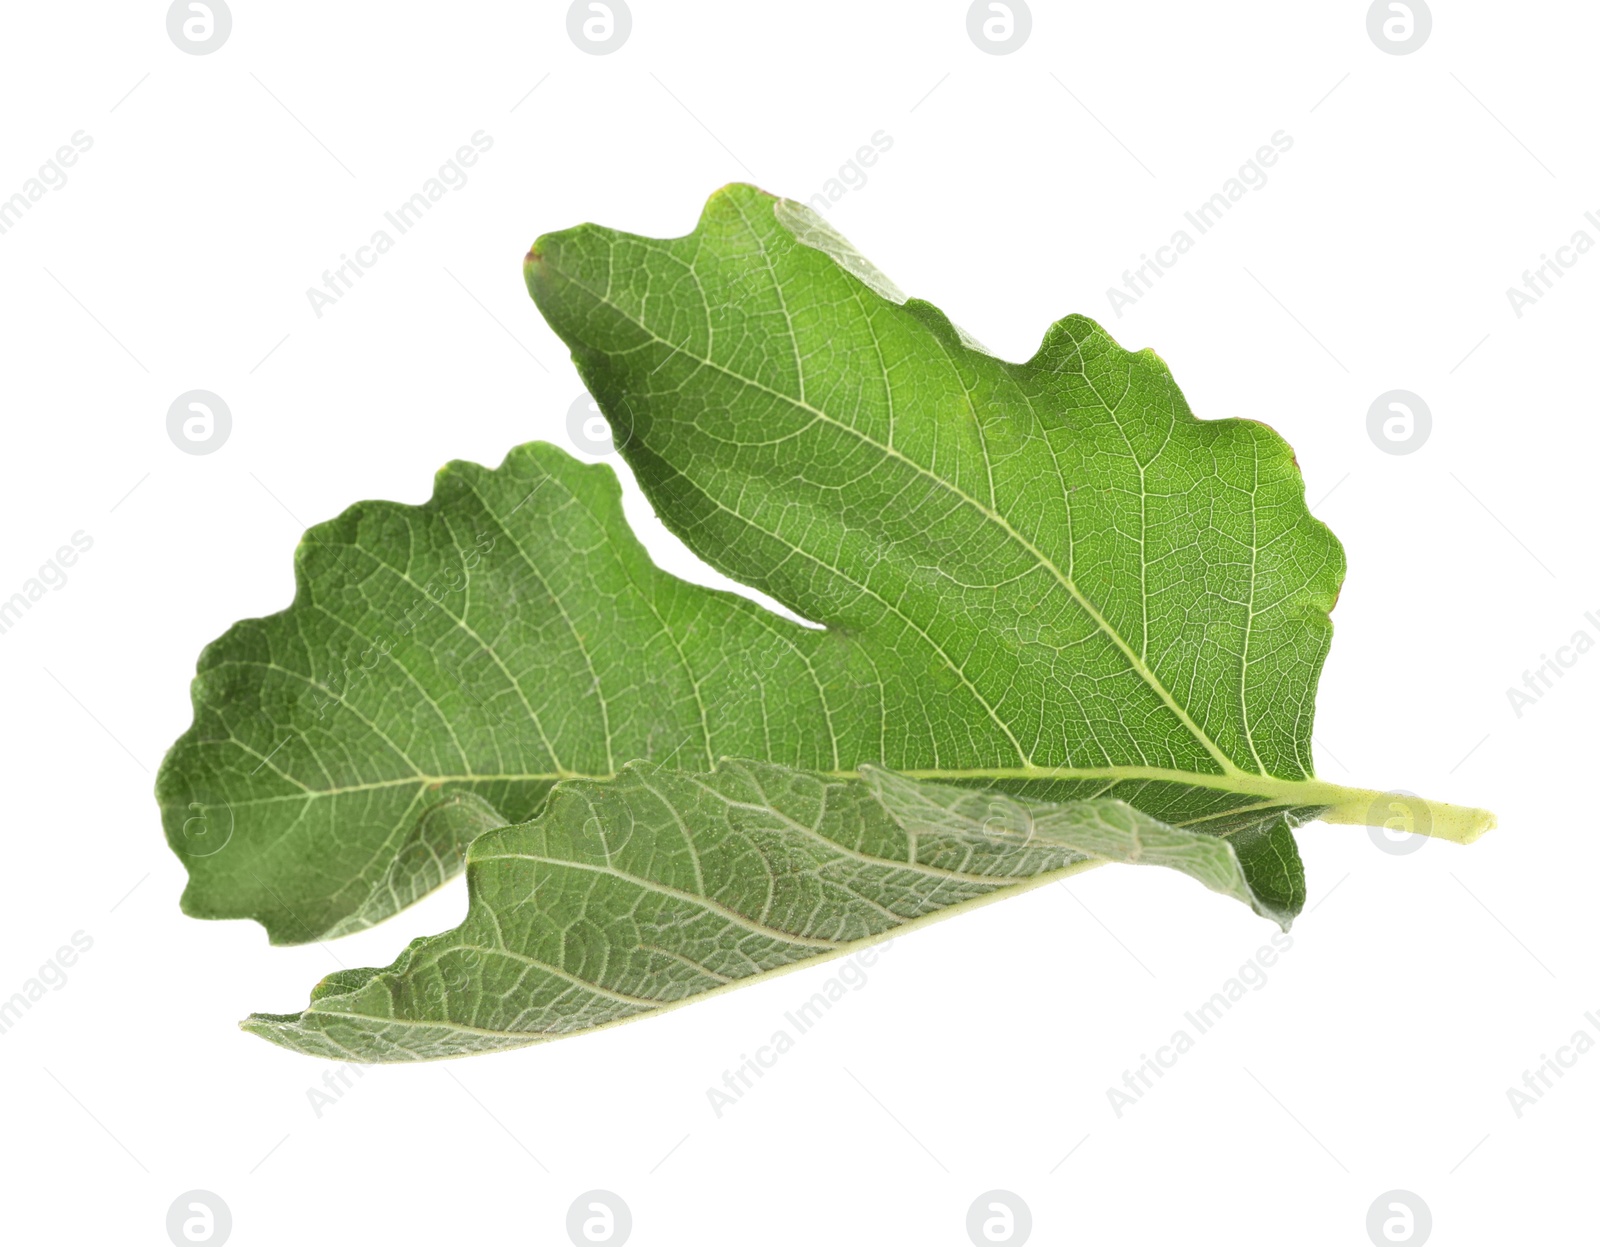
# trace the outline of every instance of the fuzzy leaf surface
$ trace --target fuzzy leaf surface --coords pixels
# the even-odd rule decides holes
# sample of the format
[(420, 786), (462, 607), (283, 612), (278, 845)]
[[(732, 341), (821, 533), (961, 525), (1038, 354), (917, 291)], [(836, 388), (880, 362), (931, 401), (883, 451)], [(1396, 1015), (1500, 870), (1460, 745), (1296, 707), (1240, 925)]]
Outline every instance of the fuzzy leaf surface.
[(818, 959), (841, 955), (937, 917), (1104, 862), (1140, 862), (1174, 868), (1287, 924), (1287, 919), (1253, 892), (1227, 839), (1167, 826), (1112, 798), (1053, 804), (916, 780), (866, 767), (859, 779), (832, 778), (761, 762), (726, 761), (707, 775), (630, 763), (614, 781), (564, 781), (535, 820), (479, 836), (468, 850), (469, 915), (457, 930), (415, 941), (390, 968), (343, 971), (321, 982), (299, 1015), (251, 1015), (244, 1029), (283, 1046), (327, 1059), (387, 1062), (433, 1059), (524, 1046), (627, 1021)]

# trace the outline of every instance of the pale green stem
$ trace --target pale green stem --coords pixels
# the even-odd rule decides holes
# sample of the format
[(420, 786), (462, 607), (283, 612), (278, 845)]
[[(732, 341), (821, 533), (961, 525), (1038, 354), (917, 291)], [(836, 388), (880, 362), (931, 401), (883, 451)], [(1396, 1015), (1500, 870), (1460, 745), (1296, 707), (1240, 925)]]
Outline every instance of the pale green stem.
[[(1390, 816), (1405, 819), (1404, 829), (1459, 844), (1470, 844), (1497, 825), (1495, 815), (1490, 811), (1401, 794), (1345, 788), (1335, 788), (1342, 797), (1317, 816), (1324, 822), (1337, 824), (1386, 825)], [(1374, 824), (1374, 813), (1380, 815)]]

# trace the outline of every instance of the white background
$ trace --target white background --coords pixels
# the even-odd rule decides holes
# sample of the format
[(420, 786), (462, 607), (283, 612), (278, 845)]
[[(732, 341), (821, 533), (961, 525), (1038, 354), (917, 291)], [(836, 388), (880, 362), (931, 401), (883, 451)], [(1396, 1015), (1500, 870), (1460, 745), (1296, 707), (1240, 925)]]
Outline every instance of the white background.
[[(1366, 3), (1042, 4), (1019, 52), (989, 56), (967, 37), (965, 3), (633, 3), (632, 37), (611, 56), (586, 55), (567, 37), (564, 3), (352, 4), (235, 0), (230, 40), (204, 57), (174, 47), (161, 2), (7, 6), (0, 46), (0, 196), (10, 196), (79, 129), (94, 146), (0, 241), (6, 488), (0, 495), (0, 598), (15, 592), (79, 529), (94, 546), (0, 642), (7, 788), (0, 998), (18, 989), (80, 929), (94, 946), (0, 1041), (0, 1158), (7, 1242), (164, 1244), (168, 1205), (197, 1187), (228, 1203), (235, 1243), (560, 1243), (573, 1197), (603, 1187), (629, 1203), (635, 1243), (963, 1243), (972, 1199), (1002, 1187), (1031, 1207), (1034, 1242), (1365, 1244), (1368, 1206), (1395, 1187), (1427, 1202), (1438, 1245), (1588, 1240), (1600, 1054), (1588, 1054), (1518, 1119), (1505, 1093), (1600, 1010), (1592, 910), (1597, 849), (1590, 803), (1599, 651), (1518, 718), (1505, 693), (1600, 610), (1596, 559), (1594, 352), (1600, 253), (1588, 254), (1519, 319), (1505, 293), (1600, 210), (1592, 74), (1600, 9), (1435, 1), (1432, 37), (1413, 55), (1386, 55), (1367, 37)], [(734, 179), (809, 198), (881, 129), (894, 145), (829, 215), (884, 271), (1010, 359), (1026, 357), (1053, 318), (1079, 310), (1166, 359), (1198, 415), (1265, 420), (1295, 446), (1315, 510), (1345, 542), (1350, 565), (1316, 719), (1317, 765), (1326, 778), (1495, 808), (1501, 827), (1478, 844), (1384, 853), (1363, 828), (1311, 826), (1301, 834), (1311, 901), (1271, 975), (1120, 1119), (1105, 1094), (1270, 937), (1271, 926), (1174, 874), (1113, 867), (966, 915), (897, 941), (850, 996), (720, 1120), (705, 1093), (838, 967), (816, 967), (632, 1026), (514, 1054), (370, 1072), (317, 1117), (306, 1094), (330, 1067), (238, 1032), (247, 1011), (294, 1011), (330, 969), (388, 963), (410, 937), (452, 926), (466, 906), (460, 882), (374, 930), (324, 946), (271, 949), (254, 923), (199, 923), (178, 912), (185, 871), (165, 847), (151, 787), (162, 753), (190, 721), (187, 687), (199, 649), (235, 620), (286, 606), (299, 531), (365, 497), (421, 502), (448, 458), (493, 463), (535, 437), (565, 445), (577, 375), (523, 290), (520, 260), (536, 234), (589, 220), (657, 236), (687, 232), (709, 191)], [(305, 294), (480, 129), (494, 145), (446, 199), (319, 319)], [(1120, 318), (1105, 293), (1280, 129), (1294, 145), (1254, 190)], [(181, 454), (165, 431), (168, 404), (195, 387), (226, 398), (234, 430), (215, 454)], [(1367, 436), (1368, 405), (1396, 387), (1426, 399), (1434, 430), (1415, 454), (1383, 454)], [(712, 580), (652, 519), (630, 480), (630, 516), (665, 566)]]

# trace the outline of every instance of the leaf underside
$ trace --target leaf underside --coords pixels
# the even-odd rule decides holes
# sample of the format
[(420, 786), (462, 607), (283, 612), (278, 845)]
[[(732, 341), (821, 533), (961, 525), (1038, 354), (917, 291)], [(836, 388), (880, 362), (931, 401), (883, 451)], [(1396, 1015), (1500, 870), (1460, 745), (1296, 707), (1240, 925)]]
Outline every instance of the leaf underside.
[(469, 914), (457, 930), (415, 941), (391, 968), (337, 973), (319, 985), (300, 1015), (252, 1015), (243, 1027), (282, 1046), (330, 1059), (368, 1061), (424, 1060), (522, 1046), (626, 1021), (889, 936), (910, 925), (1104, 861), (1136, 861), (1175, 868), (1286, 923), (1250, 889), (1228, 839), (1169, 827), (1119, 801), (1104, 798), (1063, 804), (1039, 803), (906, 778), (867, 767), (859, 779), (835, 779), (760, 762), (726, 761), (706, 775), (630, 763), (612, 782), (571, 781), (558, 785), (538, 819), (479, 836), (468, 853)]

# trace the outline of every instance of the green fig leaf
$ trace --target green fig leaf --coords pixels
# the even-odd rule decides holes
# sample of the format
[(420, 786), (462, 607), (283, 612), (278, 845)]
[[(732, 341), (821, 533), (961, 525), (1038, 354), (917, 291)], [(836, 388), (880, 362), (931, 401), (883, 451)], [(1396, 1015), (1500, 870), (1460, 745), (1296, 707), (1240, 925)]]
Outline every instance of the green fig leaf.
[[(250, 1028), (309, 1051), (428, 1056), (534, 1041), (653, 1010), (863, 939), (1102, 860), (1164, 860), (1285, 924), (1303, 907), (1306, 886), (1292, 828), (1308, 820), (1388, 822), (1391, 796), (1317, 780), (1311, 759), (1314, 702), (1345, 562), (1337, 539), (1309, 513), (1293, 452), (1271, 429), (1245, 420), (1197, 420), (1159, 357), (1125, 350), (1083, 316), (1057, 321), (1028, 362), (998, 360), (930, 304), (906, 297), (812, 211), (745, 186), (716, 194), (691, 235), (659, 241), (587, 225), (539, 239), (525, 265), (529, 288), (612, 425), (617, 445), (663, 522), (703, 560), (810, 622), (798, 623), (743, 597), (683, 582), (657, 568), (625, 524), (615, 474), (536, 443), (514, 451), (498, 469), (451, 463), (423, 506), (367, 502), (308, 532), (297, 555), (296, 600), (280, 614), (238, 624), (203, 653), (193, 691), (195, 721), (166, 759), (157, 785), (169, 841), (191, 873), (184, 909), (203, 918), (254, 917), (277, 943), (321, 939), (377, 923), (472, 863), (472, 912), (462, 930), (419, 942), (388, 971), (348, 971), (325, 982), (305, 1015), (253, 1018)], [(804, 860), (792, 885), (823, 889), (841, 866), (812, 856), (819, 839), (864, 853), (862, 893), (837, 894), (740, 973), (673, 943), (627, 945), (628, 933), (587, 932), (570, 963), (542, 941), (590, 921), (590, 891), (571, 885), (572, 860), (528, 894), (494, 846), (561, 842), (572, 859), (656, 844), (660, 853), (604, 886), (650, 890), (658, 866), (686, 897), (682, 863), (740, 841), (720, 891), (746, 921), (749, 888), (775, 888), (772, 861)], [(921, 837), (1006, 864), (989, 887), (928, 887)], [(1466, 843), (1494, 824), (1488, 812), (1408, 798), (1413, 829)], [(1021, 847), (970, 815), (995, 802), (1034, 829)], [(484, 936), (489, 921), (518, 925), (525, 981)], [(755, 777), (767, 797), (732, 815), (728, 793)], [(783, 801), (829, 793), (825, 811), (802, 819)], [(641, 814), (649, 786), (675, 794)]]

